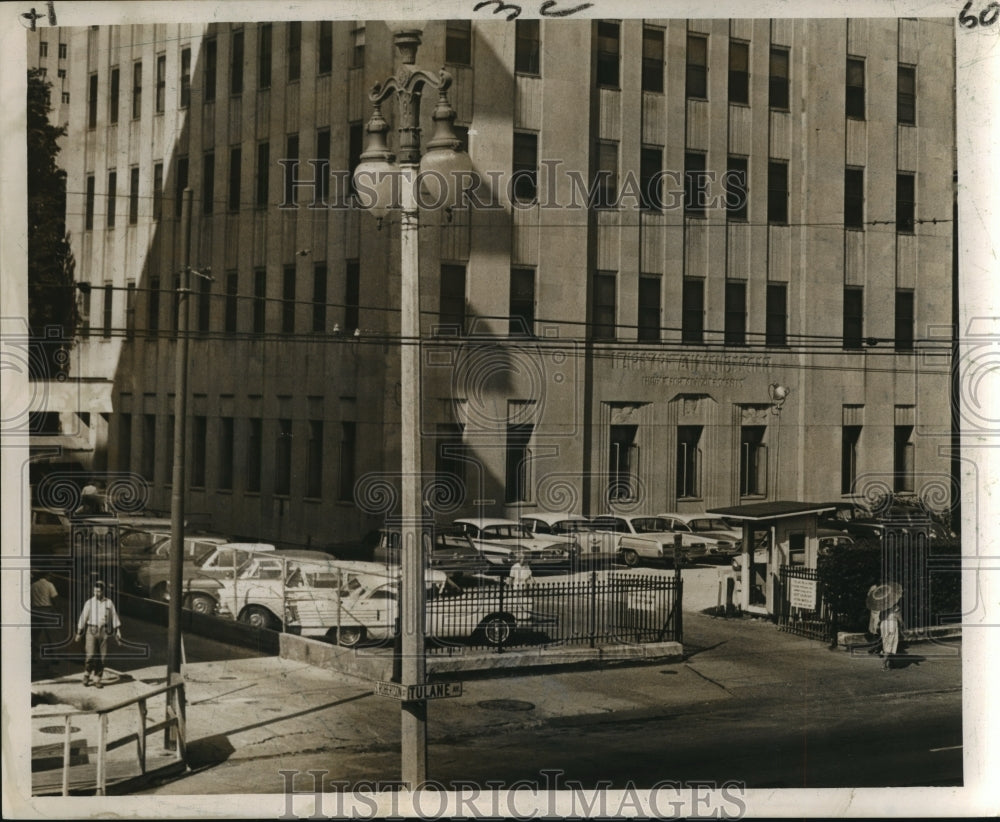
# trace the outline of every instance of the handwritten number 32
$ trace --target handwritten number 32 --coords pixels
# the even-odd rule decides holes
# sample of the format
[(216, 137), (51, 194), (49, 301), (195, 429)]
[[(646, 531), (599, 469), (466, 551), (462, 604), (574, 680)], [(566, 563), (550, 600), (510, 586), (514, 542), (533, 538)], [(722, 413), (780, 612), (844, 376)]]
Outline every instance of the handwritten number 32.
[(973, 0), (969, 0), (965, 5), (958, 16), (959, 21), (962, 26), (969, 29), (973, 29), (980, 25), (983, 26), (990, 26), (997, 22), (1000, 17), (1000, 3), (996, 2), (991, 2), (977, 15), (968, 13), (973, 4)]

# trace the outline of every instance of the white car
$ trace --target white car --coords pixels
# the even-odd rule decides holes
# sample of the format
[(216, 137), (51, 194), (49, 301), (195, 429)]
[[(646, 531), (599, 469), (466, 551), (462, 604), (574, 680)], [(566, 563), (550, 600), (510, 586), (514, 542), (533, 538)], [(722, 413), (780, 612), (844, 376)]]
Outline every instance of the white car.
[(454, 520), (454, 524), (460, 527), (494, 569), (509, 569), (518, 553), (523, 553), (525, 561), (534, 570), (555, 567), (564, 567), (569, 564), (572, 552), (572, 543), (563, 538), (534, 536), (527, 527), (513, 520), (497, 518), (466, 518)]
[(705, 543), (708, 558), (715, 558), (727, 560), (742, 551), (742, 529), (736, 528), (720, 517), (702, 513), (663, 513), (656, 515), (669, 522), (669, 530), (690, 535)]
[[(623, 562), (632, 568), (642, 560), (673, 561), (675, 552), (675, 537), (678, 532), (670, 531), (668, 522), (661, 517), (646, 515), (605, 514), (591, 519), (595, 528), (614, 533), (619, 536), (619, 553)], [(696, 560), (703, 558), (707, 551), (704, 541), (698, 539), (691, 534), (681, 534), (683, 550), (687, 559)]]
[(520, 523), (528, 528), (535, 537), (549, 537), (570, 540), (578, 559), (585, 560), (612, 559), (617, 556), (619, 539), (617, 535), (607, 531), (597, 530), (588, 518), (578, 514), (545, 512), (535, 512), (521, 516)]

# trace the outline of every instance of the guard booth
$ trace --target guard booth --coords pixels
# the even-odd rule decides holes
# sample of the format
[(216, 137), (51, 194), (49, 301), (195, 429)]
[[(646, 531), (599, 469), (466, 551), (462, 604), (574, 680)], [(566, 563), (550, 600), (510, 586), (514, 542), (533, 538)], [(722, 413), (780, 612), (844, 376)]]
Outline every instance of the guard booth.
[(743, 527), (742, 548), (737, 605), (745, 612), (774, 616), (783, 608), (778, 596), (785, 595), (780, 585), (779, 570), (782, 566), (798, 566), (816, 572), (818, 553), (818, 532), (820, 516), (834, 510), (833, 505), (790, 501), (773, 501), (708, 510), (707, 514), (741, 522)]

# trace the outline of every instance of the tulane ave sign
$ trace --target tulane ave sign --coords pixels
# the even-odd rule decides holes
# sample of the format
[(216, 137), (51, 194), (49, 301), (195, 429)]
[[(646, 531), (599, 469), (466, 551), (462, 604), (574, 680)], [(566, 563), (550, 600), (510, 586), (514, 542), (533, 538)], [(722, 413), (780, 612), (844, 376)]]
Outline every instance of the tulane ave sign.
[(430, 699), (457, 697), (461, 696), (463, 683), (447, 683), (421, 684), (405, 686), (399, 683), (383, 681), (376, 681), (373, 694), (404, 701), (418, 701)]

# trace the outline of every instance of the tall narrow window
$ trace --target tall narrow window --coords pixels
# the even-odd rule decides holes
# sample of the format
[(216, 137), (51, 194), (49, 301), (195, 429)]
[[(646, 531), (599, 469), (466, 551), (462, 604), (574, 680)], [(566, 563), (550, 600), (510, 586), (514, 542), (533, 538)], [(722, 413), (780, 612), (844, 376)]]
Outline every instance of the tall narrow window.
[(353, 38), (353, 46), (351, 56), (351, 68), (360, 69), (364, 67), (365, 59), (365, 54), (366, 34), (365, 27), (359, 27), (352, 32)]
[(48, 43), (45, 41), (39, 41), (39, 57), (47, 57), (48, 51)]
[(265, 331), (266, 305), (266, 268), (256, 268), (254, 271), (254, 291), (253, 314), (253, 333), (259, 335), (263, 335)]
[(191, 91), (191, 48), (184, 48), (181, 52), (180, 102), (180, 107), (185, 108), (190, 107)]
[(296, 269), (294, 265), (286, 265), (283, 270), (282, 318), (282, 332), (286, 334), (294, 334), (295, 326), (295, 311)]
[(228, 208), (230, 212), (234, 212), (238, 211), (240, 207), (241, 185), (241, 147), (237, 146), (230, 148), (229, 174), (228, 197)]
[(206, 457), (207, 435), (207, 417), (196, 415), (192, 417), (191, 436), (191, 488), (204, 488), (206, 484)]
[(646, 210), (662, 210), (663, 206), (662, 185), (662, 162), (663, 151), (661, 146), (642, 146), (640, 154), (640, 207)]
[(328, 73), (332, 71), (333, 40), (333, 25), (331, 21), (320, 21), (318, 31), (318, 73), (323, 74)]
[(863, 287), (845, 287), (843, 295), (843, 348), (861, 348), (863, 340)]
[(706, 170), (706, 154), (698, 152), (685, 152), (685, 199), (684, 203), (686, 215), (695, 216), (704, 216), (706, 206), (709, 199), (709, 176)]
[(318, 190), (320, 203), (325, 205), (328, 201), (330, 186), (330, 170), (331, 132), (329, 128), (317, 130), (316, 143), (316, 151), (313, 175), (319, 179)]
[(158, 113), (163, 113), (165, 109), (166, 71), (166, 55), (161, 54), (157, 56), (156, 61), (155, 96), (155, 111)]
[(683, 343), (699, 344), (704, 342), (704, 280), (700, 278), (684, 278), (682, 288), (682, 328), (681, 339)]
[(246, 491), (250, 493), (259, 493), (261, 489), (262, 459), (262, 420), (258, 418), (250, 418), (248, 422), (246, 457)]
[(68, 55), (68, 45), (65, 43), (60, 43), (58, 46), (58, 59), (66, 59)]
[(746, 344), (746, 285), (745, 281), (728, 280), (725, 287), (725, 321), (724, 340), (726, 345), (735, 346), (741, 346)]
[(642, 83), (642, 90), (647, 92), (662, 93), (664, 89), (664, 30), (659, 28), (643, 27)]
[(612, 21), (598, 21), (596, 46), (597, 50), (597, 84), (604, 87), (619, 88), (620, 38), (620, 23)]
[(211, 287), (212, 289), (212, 280), (206, 276), (199, 276), (195, 278), (197, 280), (198, 300), (197, 329), (200, 334), (205, 335), (210, 331), (212, 298)]
[(265, 141), (258, 144), (257, 159), (255, 204), (258, 208), (265, 207), (268, 201), (269, 173), (270, 160), (269, 147), (269, 143)]
[(274, 493), (281, 496), (286, 496), (290, 494), (291, 484), (292, 446), (293, 442), (292, 423), (291, 419), (279, 419), (277, 423), (275, 453)]
[(113, 303), (114, 291), (113, 286), (110, 282), (106, 282), (104, 288), (103, 315), (103, 325), (102, 336), (106, 339), (111, 337), (113, 324)]
[(659, 341), (661, 337), (661, 276), (640, 276), (638, 286), (638, 317), (637, 339), (641, 341)]
[(129, 279), (126, 284), (126, 323), (125, 332), (128, 339), (134, 338), (135, 320), (136, 292), (136, 284), (133, 279)]
[(618, 146), (617, 142), (602, 141), (597, 143), (597, 187), (595, 204), (597, 208), (613, 208), (617, 205), (618, 159)]
[(364, 127), (361, 123), (354, 123), (349, 126), (348, 137), (348, 168), (349, 174), (348, 183), (349, 189), (353, 194), (354, 190), (354, 172), (360, 163), (361, 155), (363, 151)]
[(677, 498), (701, 498), (701, 459), (700, 440), (703, 430), (702, 426), (682, 425), (677, 428), (676, 479)]
[(636, 497), (635, 483), (638, 466), (638, 447), (636, 443), (637, 425), (611, 425), (609, 440), (609, 471), (607, 497), (609, 502), (632, 500)]
[(708, 95), (707, 78), (708, 69), (707, 54), (707, 37), (689, 34), (687, 38), (686, 61), (686, 94), (687, 98), (707, 99)]
[(464, 265), (442, 264), (440, 271), (439, 323), (446, 334), (464, 334), (466, 298), (466, 270)]
[(729, 47), (728, 102), (738, 104), (749, 104), (749, 43), (730, 40)]
[(205, 41), (203, 54), (204, 74), (204, 87), (203, 96), (204, 102), (214, 102), (216, 98), (217, 72), (217, 40), (213, 38)]
[(912, 493), (914, 489), (914, 460), (913, 425), (895, 425), (894, 430), (894, 491), (898, 493)]
[(525, 20), (517, 19), (515, 23), (515, 72), (536, 76), (540, 74), (540, 20)]
[[(356, 260), (346, 262), (345, 273), (344, 314), (344, 321), (345, 331), (352, 331), (360, 327), (360, 262)], [(462, 289), (464, 293), (464, 268)]]
[(725, 183), (725, 201), (727, 209), (727, 219), (743, 221), (747, 219), (748, 209), (748, 157), (728, 156), (728, 165)]
[(112, 67), (110, 74), (109, 103), (109, 122), (113, 124), (117, 123), (119, 119), (120, 81), (120, 69), (117, 67)]
[(136, 61), (133, 66), (132, 103), (132, 118), (136, 119), (140, 117), (141, 113), (142, 80), (142, 61)]
[(115, 224), (116, 210), (117, 180), (117, 171), (110, 171), (108, 175), (107, 211), (106, 220), (107, 228), (114, 228)]
[(299, 138), (298, 134), (291, 134), (287, 136), (285, 159), (290, 161), (290, 165), (284, 168), (284, 195), (283, 204), (297, 205), (297, 194), (294, 179), (298, 172), (299, 148)]
[(865, 60), (858, 58), (848, 57), (846, 67), (846, 114), (848, 118), (864, 120), (866, 115), (865, 108)]
[(740, 496), (764, 496), (767, 492), (767, 447), (765, 443), (766, 426), (744, 425), (741, 429), (740, 456)]
[(300, 79), (301, 71), (301, 39), (302, 25), (301, 21), (290, 21), (287, 26), (287, 80), (291, 82)]
[(531, 458), (530, 443), (533, 430), (533, 424), (508, 424), (506, 438), (505, 503), (529, 502), (532, 498), (531, 489)]
[(772, 47), (770, 51), (769, 72), (769, 108), (783, 110), (789, 110), (789, 52), (785, 49)]
[(844, 191), (844, 222), (846, 228), (864, 228), (864, 170), (859, 168), (846, 168), (845, 172)]
[(258, 88), (263, 89), (270, 88), (271, 83), (272, 63), (272, 23), (263, 23), (258, 30)]
[(233, 472), (235, 439), (234, 438), (234, 419), (230, 417), (220, 417), (218, 422), (217, 479), (217, 489), (229, 492), (233, 487)]
[(129, 197), (128, 218), (129, 224), (134, 225), (138, 223), (140, 174), (138, 166), (130, 168), (129, 191)]
[(911, 173), (897, 173), (896, 178), (896, 231), (902, 233), (913, 233), (915, 216), (915, 176)]
[(94, 175), (88, 175), (86, 179), (85, 212), (85, 230), (93, 230), (96, 191), (96, 181)]
[(325, 333), (326, 327), (327, 273), (327, 263), (314, 263), (313, 280), (312, 323), (312, 333)]
[(244, 33), (241, 29), (233, 32), (231, 42), (230, 67), (230, 93), (234, 95), (242, 94), (244, 83)]
[(457, 65), (471, 65), (471, 42), (472, 36), (470, 20), (453, 20), (447, 20), (446, 27), (445, 54), (445, 62)]
[(899, 124), (915, 125), (916, 88), (915, 68), (907, 66), (899, 66), (897, 73), (897, 118)]
[(202, 171), (202, 211), (204, 215), (212, 214), (214, 209), (214, 195), (215, 159), (214, 152), (208, 152), (203, 156)]
[[(153, 220), (157, 222), (161, 220), (162, 214), (163, 186), (163, 163), (154, 163), (153, 176)], [(138, 192), (138, 180), (137, 178), (135, 190)], [(131, 204), (130, 206), (130, 221), (131, 219)], [(137, 204), (136, 206), (136, 216), (137, 214)], [(136, 178), (138, 177), (136, 172)]]
[(98, 98), (98, 75), (94, 73), (89, 76), (88, 109), (88, 128), (95, 129), (97, 122)]
[(341, 501), (348, 501), (353, 499), (356, 471), (357, 422), (344, 420), (341, 424), (340, 463), (338, 497)]
[(783, 283), (774, 283), (767, 286), (766, 297), (766, 314), (765, 345), (770, 346), (787, 346), (787, 286)]
[(768, 222), (774, 224), (788, 224), (788, 167), (786, 162), (773, 160), (768, 162)]
[(437, 484), (450, 490), (453, 499), (463, 499), (465, 491), (465, 464), (462, 458), (463, 442), (462, 434), (463, 428), (461, 424), (439, 423), (437, 427), (437, 437), (435, 457), (435, 480)]
[(132, 415), (129, 413), (121, 413), (118, 418), (119, 429), (118, 432), (118, 459), (117, 463), (119, 471), (128, 472), (131, 470), (132, 423)]
[(165, 485), (169, 486), (172, 485), (172, 467), (174, 463), (175, 416), (171, 414), (166, 417), (166, 435), (164, 439), (164, 459), (160, 462), (166, 475)]
[(149, 279), (147, 306), (147, 329), (151, 332), (155, 332), (159, 330), (160, 296), (161, 281), (159, 275), (151, 275)]
[(535, 319), (535, 269), (523, 268), (512, 268), (510, 276), (509, 312), (509, 334), (513, 336), (520, 335), (533, 335)]
[(895, 350), (900, 351), (912, 351), (914, 346), (914, 291), (897, 289), (895, 296)]
[(306, 485), (306, 497), (312, 499), (322, 499), (323, 473), (323, 451), (324, 447), (323, 426), (323, 420), (309, 420), (309, 438), (307, 446)]
[(224, 329), (225, 333), (230, 335), (235, 334), (237, 330), (238, 310), (238, 272), (234, 270), (226, 271), (226, 287), (224, 313)]
[(858, 465), (858, 457), (859, 445), (862, 427), (857, 425), (843, 425), (842, 430), (841, 495), (856, 494), (856, 488)]
[(175, 217), (180, 218), (182, 214), (183, 200), (183, 193), (188, 184), (188, 169), (189, 165), (187, 157), (178, 157), (176, 162), (175, 189)]
[(616, 296), (617, 278), (614, 272), (596, 272), (594, 276), (593, 295), (593, 313), (591, 327), (591, 338), (597, 340), (613, 340), (616, 336)]
[(144, 414), (142, 422), (142, 436), (141, 472), (143, 477), (149, 485), (155, 485), (156, 451), (156, 416), (152, 414)]
[(512, 182), (514, 198), (520, 202), (528, 203), (535, 200), (537, 193), (537, 168), (538, 162), (536, 134), (515, 132), (513, 136), (513, 155)]

